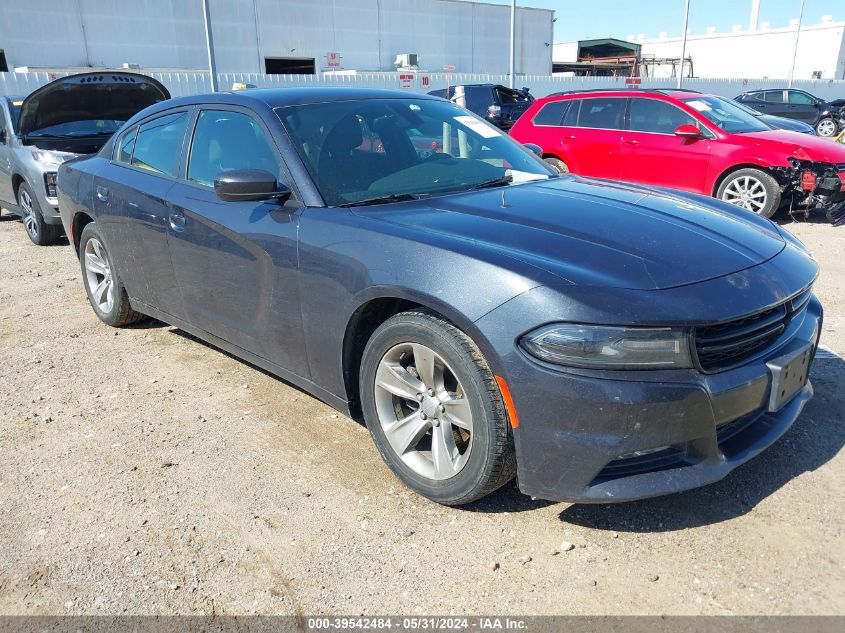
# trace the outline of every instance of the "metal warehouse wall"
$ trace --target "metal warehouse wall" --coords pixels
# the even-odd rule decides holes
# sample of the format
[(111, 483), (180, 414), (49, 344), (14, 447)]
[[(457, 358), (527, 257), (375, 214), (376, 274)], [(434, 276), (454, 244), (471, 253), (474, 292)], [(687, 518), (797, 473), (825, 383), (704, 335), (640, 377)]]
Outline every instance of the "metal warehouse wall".
[[(326, 53), (339, 52), (343, 69), (392, 70), (396, 54), (417, 52), (421, 69), (440, 70), (444, 64), (454, 65), (458, 72), (507, 73), (509, 57), (510, 6), (451, 0), (211, 0), (210, 9), (218, 72), (264, 72), (264, 57), (315, 58), (318, 71), (326, 65)], [(113, 0), (1, 0), (0, 5), (0, 49), (4, 49), (9, 67), (119, 67), (125, 62), (140, 64), (142, 68), (205, 69), (207, 64), (201, 0), (135, 0), (126, 3)], [(520, 7), (517, 11), (517, 72), (531, 74), (547, 73), (551, 71), (552, 11)]]

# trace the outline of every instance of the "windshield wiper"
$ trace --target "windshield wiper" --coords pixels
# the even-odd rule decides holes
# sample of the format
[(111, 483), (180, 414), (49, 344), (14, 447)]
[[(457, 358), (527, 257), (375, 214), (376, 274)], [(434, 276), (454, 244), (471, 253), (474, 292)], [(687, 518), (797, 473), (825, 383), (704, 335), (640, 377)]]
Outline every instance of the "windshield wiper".
[(476, 190), (480, 189), (496, 187), (505, 186), (513, 182), (513, 176), (509, 175), (506, 175), (501, 177), (487, 181), (471, 186), (469, 190)]
[(375, 197), (358, 201), (341, 204), (337, 206), (343, 207), (366, 206), (413, 200), (420, 199), (419, 195), (407, 193), (400, 194), (393, 194)]

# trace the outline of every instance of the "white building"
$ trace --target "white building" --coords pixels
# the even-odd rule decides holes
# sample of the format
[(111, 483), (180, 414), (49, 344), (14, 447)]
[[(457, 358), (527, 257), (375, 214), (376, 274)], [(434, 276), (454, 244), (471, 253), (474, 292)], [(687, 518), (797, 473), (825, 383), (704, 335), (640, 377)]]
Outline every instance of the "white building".
[[(731, 32), (720, 33), (710, 28), (705, 34), (687, 33), (686, 56), (692, 59), (694, 76), (705, 78), (757, 79), (761, 78), (784, 79), (788, 77), (791, 69), (798, 25), (795, 19), (790, 25), (782, 28), (774, 28), (764, 21), (754, 28), (745, 28), (741, 25), (735, 25)], [(794, 79), (845, 79), (845, 21), (834, 21), (832, 16), (824, 16), (819, 24), (801, 24), (794, 74)], [(682, 37), (663, 34), (651, 40), (643, 35), (627, 37), (628, 41), (641, 45), (642, 58), (681, 58)], [(555, 63), (576, 62), (578, 42), (564, 42), (554, 44), (553, 59)], [(664, 77), (671, 75), (672, 65), (650, 66), (651, 76)]]
[[(419, 69), (438, 71), (447, 65), (455, 67), (455, 72), (501, 74), (509, 72), (510, 6), (452, 0), (209, 0), (216, 67), (220, 73), (312, 73), (337, 68), (371, 71), (392, 71), (398, 54), (417, 53)], [(47, 68), (121, 67), (124, 63), (137, 64), (143, 69), (208, 69), (202, 0), (0, 0), (0, 70), (22, 67)], [(515, 66), (518, 74), (550, 74), (554, 11), (519, 6), (516, 17), (517, 45)]]

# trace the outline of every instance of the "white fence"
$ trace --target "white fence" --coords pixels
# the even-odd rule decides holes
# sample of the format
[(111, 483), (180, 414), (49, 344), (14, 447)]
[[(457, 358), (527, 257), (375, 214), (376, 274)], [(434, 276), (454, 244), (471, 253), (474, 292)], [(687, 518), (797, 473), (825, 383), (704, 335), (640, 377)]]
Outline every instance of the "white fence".
[[(507, 85), (508, 75), (424, 73), (420, 72), (403, 81), (400, 73), (360, 73), (353, 75), (274, 75), (235, 73), (218, 74), (218, 84), (221, 90), (229, 90), (234, 83), (242, 83), (259, 87), (341, 86), (393, 89), (403, 89), (413, 92), (424, 92), (457, 84), (490, 83)], [(519, 75), (516, 79), (517, 87), (529, 86), (532, 94), (538, 97), (561, 91), (609, 88), (625, 88), (625, 79), (609, 77), (572, 77), (541, 75)], [(732, 97), (749, 90), (786, 87), (785, 79), (709, 79), (695, 78), (683, 80), (684, 88)], [(210, 74), (206, 72), (150, 72), (149, 75), (162, 82), (174, 97), (203, 93), (211, 90)], [(37, 88), (67, 73), (30, 72), (26, 73), (0, 73), (0, 95), (25, 96)], [(801, 89), (827, 100), (845, 98), (845, 81), (819, 80), (793, 81), (793, 88)], [(676, 79), (643, 78), (641, 88), (675, 88)]]

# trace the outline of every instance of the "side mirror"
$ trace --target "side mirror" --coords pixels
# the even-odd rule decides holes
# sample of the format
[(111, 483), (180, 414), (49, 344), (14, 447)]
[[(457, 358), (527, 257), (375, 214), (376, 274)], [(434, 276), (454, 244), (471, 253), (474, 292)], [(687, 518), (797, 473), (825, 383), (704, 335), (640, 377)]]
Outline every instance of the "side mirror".
[(214, 191), (221, 200), (228, 201), (259, 201), (275, 199), (283, 203), (291, 196), (291, 190), (277, 181), (274, 175), (265, 170), (252, 169), (222, 171), (214, 180)]
[(700, 130), (697, 126), (690, 124), (682, 124), (675, 129), (674, 134), (677, 136), (691, 139), (695, 139), (699, 138), (703, 135)]
[(539, 157), (542, 155), (542, 148), (534, 143), (525, 143), (522, 145)]

